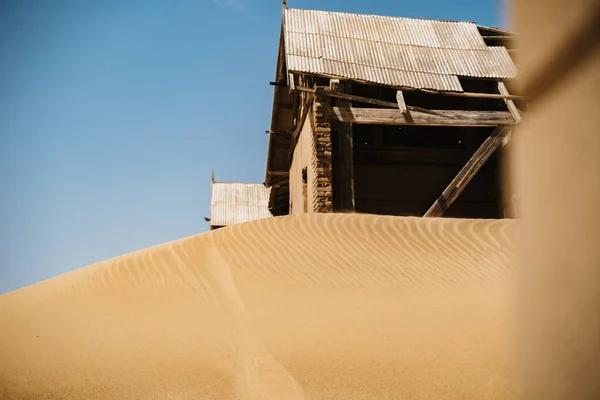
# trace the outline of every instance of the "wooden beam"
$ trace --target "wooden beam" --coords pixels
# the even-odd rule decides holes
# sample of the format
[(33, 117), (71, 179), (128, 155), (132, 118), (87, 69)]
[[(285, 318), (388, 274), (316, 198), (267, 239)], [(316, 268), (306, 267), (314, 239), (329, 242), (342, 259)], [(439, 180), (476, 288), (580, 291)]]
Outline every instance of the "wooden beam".
[(289, 174), (289, 172), (285, 171), (269, 171), (268, 173), (272, 176), (288, 176)]
[[(312, 89), (298, 86), (295, 88), (299, 91), (315, 94), (318, 93), (330, 97), (338, 98), (352, 102), (362, 103), (382, 106), (395, 109), (399, 108), (399, 103), (376, 99), (339, 92), (336, 90), (325, 90), (322, 88)], [(441, 114), (434, 110), (430, 110), (419, 107), (409, 106), (405, 104), (408, 111), (417, 111), (434, 115), (445, 116)], [(509, 94), (505, 95), (499, 94), (490, 94), (490, 96), (497, 96), (502, 99), (507, 100), (514, 97), (520, 97), (518, 96), (513, 96)]]
[(505, 125), (513, 125), (516, 123), (509, 112), (501, 111), (468, 111), (432, 110), (436, 115), (419, 111), (411, 111), (406, 114), (402, 114), (399, 109), (384, 109), (341, 107), (333, 107), (333, 114), (340, 122), (360, 124), (403, 125), (426, 126), (458, 126), (479, 127)]
[[(397, 103), (376, 99), (369, 98), (345, 93), (338, 92), (337, 89), (331, 90), (324, 90), (321, 88), (314, 89), (297, 86), (295, 90), (316, 94), (316, 93), (324, 95), (330, 97), (338, 98), (349, 101), (382, 106), (393, 108), (397, 108)], [(340, 81), (331, 79), (330, 81)], [(334, 89), (338, 86), (333, 86)]]
[[(513, 100), (508, 99), (504, 99), (505, 102), (514, 120), (518, 123), (521, 121), (521, 117), (520, 113)], [(509, 93), (504, 83), (505, 82), (499, 81), (498, 84), (498, 89), (501, 94), (508, 95)]]
[(266, 130), (265, 132), (266, 134), (275, 135), (289, 135), (292, 133), (288, 132), (280, 131)]
[[(398, 102), (393, 102), (354, 95), (339, 92), (335, 90), (323, 90), (323, 88), (311, 89), (298, 87), (297, 89), (304, 92), (313, 93), (318, 93), (327, 96), (360, 103), (371, 104), (396, 109), (399, 107)], [(433, 115), (437, 115), (443, 117), (447, 116), (436, 111), (414, 106), (407, 105), (406, 107), (408, 111), (416, 111)]]
[(408, 112), (407, 106), (403, 95), (402, 91), (398, 90), (396, 94), (397, 104), (399, 109), (402, 114), (407, 114)]
[(425, 214), (424, 217), (441, 217), (454, 202), (485, 163), (502, 144), (506, 137), (510, 134), (513, 127), (503, 126), (495, 129), (489, 137), (484, 142), (448, 186)]
[(288, 132), (279, 132), (268, 130), (264, 132), (270, 135), (270, 143), (272, 141), (282, 146), (289, 146), (290, 144), (291, 138), (291, 134)]
[[(354, 169), (353, 130), (353, 125), (348, 123), (339, 122), (332, 124), (334, 161), (333, 170), (333, 202), (334, 212), (355, 212)], [(352, 91), (352, 83), (347, 81), (341, 81), (332, 79), (330, 82), (330, 90), (322, 92), (327, 95), (333, 93), (339, 94), (344, 96), (342, 101), (337, 104), (343, 108), (351, 108), (350, 99), (355, 97), (347, 93)]]
[(488, 93), (461, 92), (452, 92), (438, 91), (426, 89), (418, 89), (417, 91), (424, 93), (448, 96), (461, 97), (477, 98), (494, 99), (509, 99), (514, 100), (523, 98), (523, 96), (513, 95), (492, 94)]
[(505, 36), (501, 35), (497, 36), (485, 35), (481, 37), (484, 39), (513, 39), (513, 40), (517, 38), (517, 36)]
[[(523, 96), (513, 95), (506, 95), (491, 93), (459, 92), (452, 92), (440, 91), (425, 89), (401, 88), (402, 91), (416, 91), (427, 94), (461, 97), (496, 99), (505, 99), (505, 98), (514, 100), (523, 98)], [(333, 97), (337, 97), (352, 101), (376, 105), (379, 105), (397, 108), (397, 103), (359, 96), (324, 90), (322, 94)], [(300, 86), (296, 86), (295, 90), (312, 93), (315, 93), (317, 89), (313, 89)]]

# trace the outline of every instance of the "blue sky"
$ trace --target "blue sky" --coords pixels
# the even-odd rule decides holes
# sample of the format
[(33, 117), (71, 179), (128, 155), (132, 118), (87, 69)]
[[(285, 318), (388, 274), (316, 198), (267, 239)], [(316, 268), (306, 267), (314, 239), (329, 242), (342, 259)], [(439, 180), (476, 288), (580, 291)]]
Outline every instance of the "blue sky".
[[(104, 259), (208, 230), (203, 217), (209, 214), (211, 169), (216, 171), (216, 180), (260, 182), (264, 181), (268, 129), (270, 124), (274, 76), (281, 17), (280, 0), (161, 0), (102, 1), (60, 0), (51, 1), (7, 0), (0, 3), (0, 289), (1, 294)], [(498, 0), (377, 0), (288, 0), (288, 7), (425, 18), (474, 21), (484, 25), (504, 26)]]

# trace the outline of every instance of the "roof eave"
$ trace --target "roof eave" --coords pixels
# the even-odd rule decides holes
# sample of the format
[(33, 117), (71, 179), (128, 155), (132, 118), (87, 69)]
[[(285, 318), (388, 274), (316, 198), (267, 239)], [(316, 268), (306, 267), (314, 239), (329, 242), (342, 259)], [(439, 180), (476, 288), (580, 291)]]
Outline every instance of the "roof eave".
[(482, 29), (488, 30), (502, 35), (511, 36), (517, 36), (517, 33), (513, 32), (509, 30), (495, 27), (491, 27), (482, 25), (476, 24), (477, 28)]
[[(280, 36), (280, 40), (278, 48), (278, 53), (276, 71), (276, 76), (275, 78), (276, 82), (280, 82), (282, 78), (280, 72), (283, 68), (287, 72), (287, 68), (285, 61), (285, 41), (284, 34), (285, 8), (282, 17)], [(277, 115), (279, 100), (280, 85), (276, 85), (274, 88), (274, 92), (271, 122), (271, 132), (277, 131)], [(267, 154), (267, 160), (265, 182), (265, 186), (270, 186), (271, 182), (270, 172), (271, 168), (271, 154), (273, 145), (272, 144), (273, 140), (271, 136), (269, 136)], [(287, 73), (283, 74), (287, 78)]]

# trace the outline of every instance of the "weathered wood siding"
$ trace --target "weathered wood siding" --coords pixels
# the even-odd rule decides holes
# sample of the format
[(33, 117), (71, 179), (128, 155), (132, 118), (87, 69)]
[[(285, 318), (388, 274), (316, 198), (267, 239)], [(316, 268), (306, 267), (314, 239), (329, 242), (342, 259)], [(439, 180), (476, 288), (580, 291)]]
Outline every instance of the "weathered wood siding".
[(310, 121), (312, 117), (310, 111), (303, 125), (299, 135), (298, 142), (295, 147), (290, 170), (290, 213), (304, 213), (304, 193), (302, 173), (303, 168), (307, 168), (307, 192), (306, 194), (310, 211), (312, 202), (312, 187), (310, 184), (314, 179), (314, 171), (310, 168), (312, 155), (313, 139), (313, 132), (312, 125)]

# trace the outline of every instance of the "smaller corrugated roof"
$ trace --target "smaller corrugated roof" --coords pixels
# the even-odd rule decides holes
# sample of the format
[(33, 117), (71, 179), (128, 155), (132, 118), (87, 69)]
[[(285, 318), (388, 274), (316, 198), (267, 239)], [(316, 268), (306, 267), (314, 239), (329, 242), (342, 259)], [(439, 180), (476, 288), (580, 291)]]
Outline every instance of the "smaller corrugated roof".
[(262, 184), (245, 183), (213, 182), (212, 186), (211, 211), (211, 226), (225, 226), (243, 223), (266, 218), (273, 217), (268, 208), (271, 188), (267, 188)]

